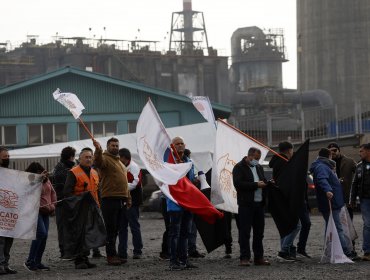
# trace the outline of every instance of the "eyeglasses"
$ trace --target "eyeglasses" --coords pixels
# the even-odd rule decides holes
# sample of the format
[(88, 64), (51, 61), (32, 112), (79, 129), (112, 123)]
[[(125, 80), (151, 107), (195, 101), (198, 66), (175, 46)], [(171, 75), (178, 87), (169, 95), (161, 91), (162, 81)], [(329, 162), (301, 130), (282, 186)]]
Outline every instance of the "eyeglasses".
[(338, 149), (336, 148), (332, 149), (330, 149), (330, 151), (335, 153), (338, 152)]

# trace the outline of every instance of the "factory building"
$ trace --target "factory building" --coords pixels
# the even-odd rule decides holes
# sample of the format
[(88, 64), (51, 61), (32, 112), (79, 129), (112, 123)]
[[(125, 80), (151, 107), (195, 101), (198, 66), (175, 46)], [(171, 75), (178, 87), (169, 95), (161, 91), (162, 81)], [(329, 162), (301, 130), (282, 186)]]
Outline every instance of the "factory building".
[[(52, 93), (58, 88), (63, 92), (73, 92), (77, 95), (86, 108), (81, 116), (95, 137), (102, 137), (135, 132), (137, 121), (144, 106), (149, 98), (152, 100), (165, 126), (170, 127), (199, 123), (205, 121), (201, 115), (195, 108), (189, 98), (178, 94), (149, 87), (138, 83), (121, 80), (93, 72), (85, 71), (70, 67), (65, 67), (19, 83), (13, 84), (0, 89), (0, 145), (10, 148), (16, 148), (64, 142), (90, 138), (89, 136), (74, 118), (66, 108), (53, 99)], [(229, 107), (213, 103), (213, 108), (216, 118), (228, 118), (231, 111)]]

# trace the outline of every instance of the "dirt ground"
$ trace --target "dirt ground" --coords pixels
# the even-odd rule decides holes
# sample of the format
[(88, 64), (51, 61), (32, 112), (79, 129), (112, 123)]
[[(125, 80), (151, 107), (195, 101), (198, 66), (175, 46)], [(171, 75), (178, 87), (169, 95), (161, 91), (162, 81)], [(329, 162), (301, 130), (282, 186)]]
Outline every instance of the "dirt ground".
[[(279, 238), (277, 230), (271, 217), (266, 217), (266, 223), (264, 243), (266, 257), (272, 262), (272, 266), (264, 267), (251, 266), (247, 267), (238, 267), (239, 247), (237, 241), (237, 233), (235, 224), (233, 220), (233, 254), (232, 259), (224, 259), (224, 248), (222, 247), (208, 255), (203, 259), (191, 260), (200, 268), (191, 270), (179, 271), (168, 271), (169, 262), (158, 259), (159, 255), (164, 224), (159, 213), (147, 212), (141, 212), (141, 222), (144, 246), (143, 259), (133, 260), (131, 249), (128, 263), (118, 267), (107, 266), (104, 258), (90, 260), (98, 265), (96, 269), (80, 270), (74, 269), (73, 262), (60, 260), (58, 251), (55, 221), (51, 219), (49, 237), (44, 255), (43, 262), (51, 267), (51, 271), (30, 273), (23, 266), (23, 262), (27, 258), (30, 245), (30, 240), (15, 240), (11, 253), (10, 265), (18, 270), (18, 274), (1, 276), (5, 279), (74, 279), (79, 280), (88, 279), (92, 280), (115, 279), (216, 279), (222, 280), (227, 279), (370, 279), (370, 262), (359, 262), (352, 264), (342, 264), (338, 265), (320, 264), (319, 262), (322, 251), (324, 222), (321, 216), (312, 216), (312, 226), (307, 248), (308, 253), (314, 257), (310, 259), (305, 259), (299, 263), (289, 264), (276, 262), (276, 257), (279, 246)], [(360, 215), (355, 215), (355, 226), (360, 236), (357, 242), (357, 251), (361, 252), (362, 236), (362, 220)], [(198, 247), (201, 252), (205, 252), (205, 248), (198, 237)]]

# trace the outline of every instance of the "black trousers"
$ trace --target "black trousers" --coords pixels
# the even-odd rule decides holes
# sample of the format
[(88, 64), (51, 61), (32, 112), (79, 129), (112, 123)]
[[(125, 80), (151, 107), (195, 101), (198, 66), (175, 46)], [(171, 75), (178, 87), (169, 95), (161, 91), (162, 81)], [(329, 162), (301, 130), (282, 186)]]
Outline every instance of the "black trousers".
[(119, 231), (121, 227), (121, 219), (122, 215), (126, 215), (126, 211), (127, 207), (125, 198), (119, 198), (109, 197), (107, 198), (102, 198), (101, 203), (101, 209), (103, 216), (106, 228), (107, 234), (107, 238), (106, 251), (107, 257), (117, 256), (116, 241)]
[(264, 214), (264, 205), (260, 202), (255, 202), (245, 206), (239, 206), (238, 210), (239, 220), (239, 234), (240, 256), (240, 260), (251, 260), (250, 237), (251, 229), (253, 229), (253, 237), (252, 246), (255, 260), (263, 259), (263, 252), (264, 254), (263, 245), (264, 229), (265, 225)]
[(2, 265), (6, 267), (9, 265), (10, 254), (10, 250), (12, 246), (13, 242), (13, 238), (7, 237), (0, 237), (0, 265)]
[(162, 253), (170, 255), (170, 244), (169, 235), (170, 223), (170, 219), (169, 215), (167, 211), (167, 207), (166, 198), (162, 197), (161, 200), (161, 210), (165, 225), (165, 230), (163, 234), (162, 241)]
[(63, 225), (62, 208), (62, 202), (56, 205), (55, 212), (55, 218), (57, 229), (58, 239), (58, 243), (61, 257), (65, 256), (64, 255), (64, 253), (63, 240), (64, 240), (63, 235)]

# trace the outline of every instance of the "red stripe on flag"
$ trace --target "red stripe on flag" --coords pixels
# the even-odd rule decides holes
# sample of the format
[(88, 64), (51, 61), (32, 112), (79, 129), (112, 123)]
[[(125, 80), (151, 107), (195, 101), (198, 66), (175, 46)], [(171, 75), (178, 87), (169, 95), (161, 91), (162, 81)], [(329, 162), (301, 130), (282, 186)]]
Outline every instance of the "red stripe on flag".
[(170, 185), (169, 188), (170, 193), (180, 206), (192, 213), (197, 215), (205, 221), (210, 224), (214, 224), (217, 219), (221, 219), (223, 217), (223, 213), (219, 211), (214, 207), (203, 193), (199, 189), (195, 187), (187, 177), (183, 177), (178, 181), (176, 185)]

